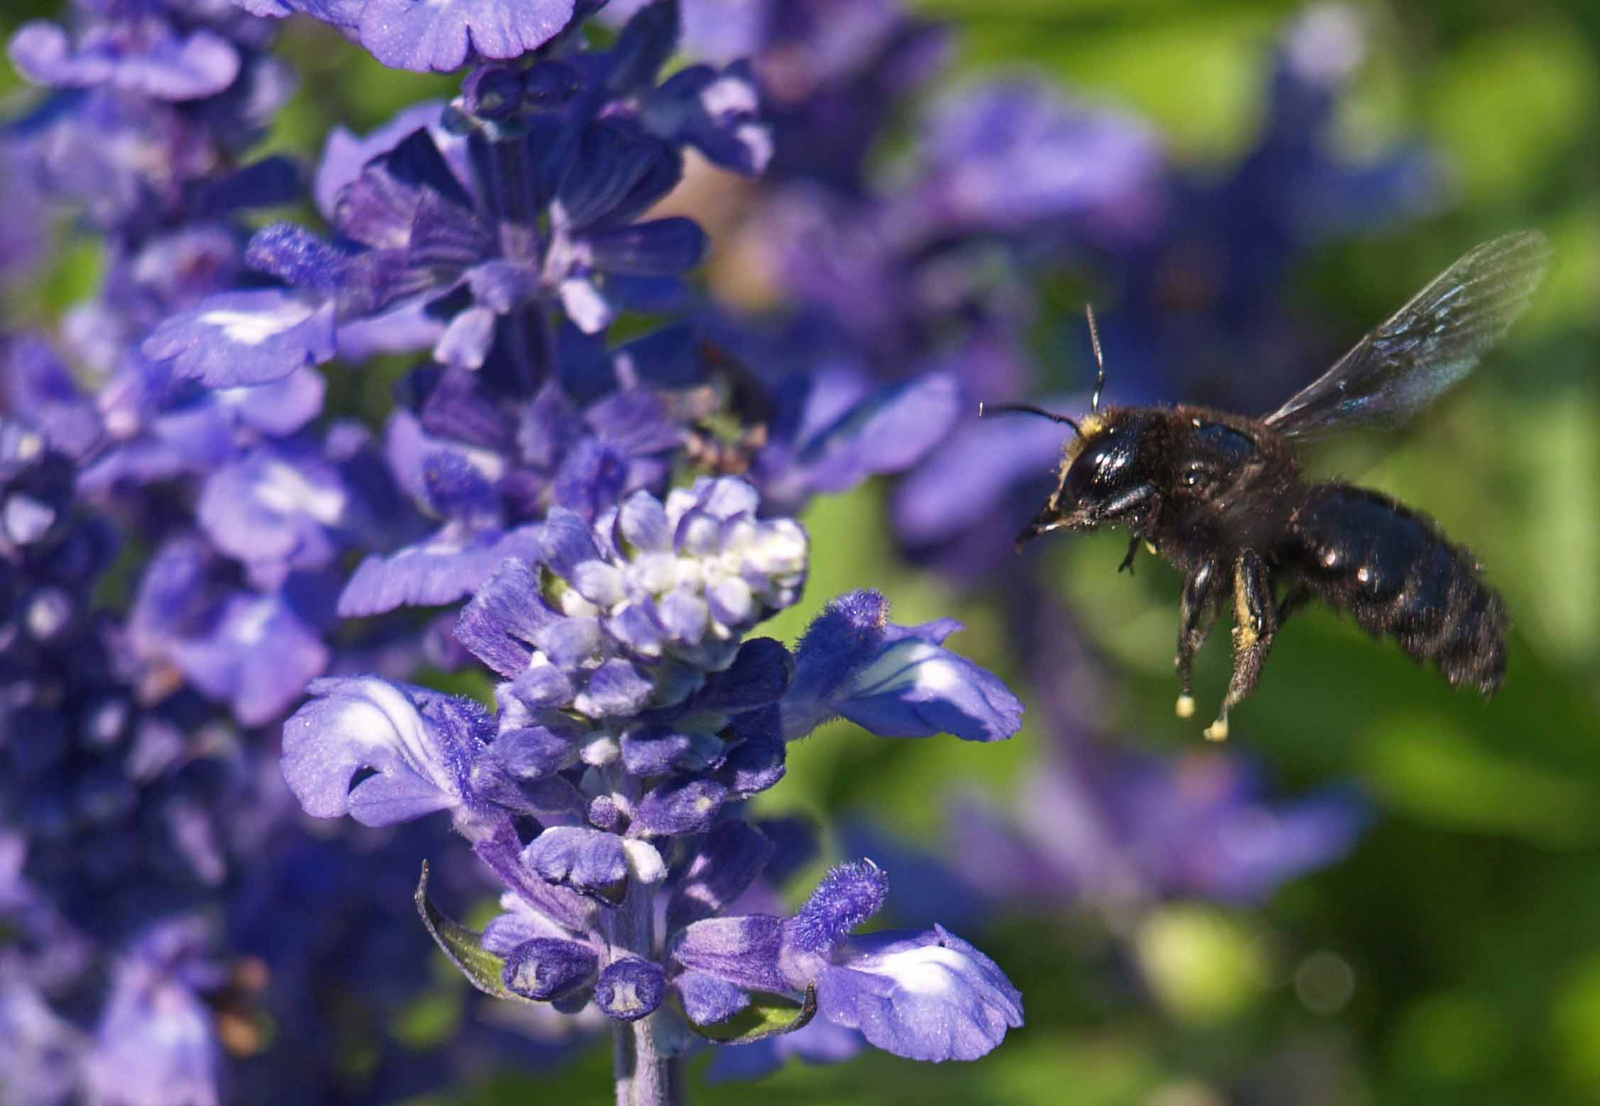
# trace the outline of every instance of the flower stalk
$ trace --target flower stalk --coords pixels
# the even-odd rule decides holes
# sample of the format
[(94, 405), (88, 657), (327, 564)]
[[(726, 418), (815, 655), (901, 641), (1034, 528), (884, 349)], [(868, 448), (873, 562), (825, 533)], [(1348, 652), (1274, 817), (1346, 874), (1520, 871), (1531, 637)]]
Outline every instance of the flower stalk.
[[(663, 1032), (666, 1015), (658, 1011), (631, 1022), (619, 1021), (614, 1024), (614, 1062), (617, 1106), (680, 1106), (682, 1101), (681, 1059), (672, 1054)], [(633, 884), (621, 907), (606, 914), (603, 929), (615, 955), (621, 953), (651, 959), (655, 958), (652, 895), (648, 888)]]

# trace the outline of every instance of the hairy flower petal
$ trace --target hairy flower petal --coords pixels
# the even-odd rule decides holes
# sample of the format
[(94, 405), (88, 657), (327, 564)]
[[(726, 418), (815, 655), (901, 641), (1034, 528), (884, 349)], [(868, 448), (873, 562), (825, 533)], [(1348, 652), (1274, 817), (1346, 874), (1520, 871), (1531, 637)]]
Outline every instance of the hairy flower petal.
[(857, 940), (849, 954), (824, 970), (818, 982), (818, 1011), (835, 1023), (860, 1030), (873, 1045), (902, 1057), (925, 1061), (974, 1060), (998, 1046), (1007, 1029), (1022, 1025), (1021, 996), (991, 959), (963, 940), (938, 926), (921, 934), (881, 933)]
[[(462, 782), (488, 725), (481, 709), (470, 701), (372, 677), (325, 679), (311, 684), (312, 699), (284, 724), (284, 777), (308, 813), (322, 818), (348, 814), (365, 824), (378, 826), (408, 821), (434, 811), (460, 807), (465, 801)], [(373, 773), (351, 786), (355, 776), (365, 768)]]

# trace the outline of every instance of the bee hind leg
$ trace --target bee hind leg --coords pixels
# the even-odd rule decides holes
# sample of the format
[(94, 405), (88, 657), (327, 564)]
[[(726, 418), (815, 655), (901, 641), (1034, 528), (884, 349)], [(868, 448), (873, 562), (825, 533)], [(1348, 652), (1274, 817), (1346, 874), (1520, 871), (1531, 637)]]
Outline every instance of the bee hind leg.
[(1174, 710), (1179, 718), (1193, 717), (1195, 707), (1191, 685), (1191, 670), (1194, 657), (1206, 639), (1219, 612), (1222, 595), (1221, 582), (1222, 568), (1215, 560), (1208, 560), (1191, 571), (1186, 579), (1182, 595), (1181, 620), (1175, 664), (1180, 684), (1180, 693)]
[(1229, 733), (1228, 716), (1231, 709), (1253, 692), (1258, 683), (1279, 624), (1270, 575), (1265, 563), (1253, 550), (1245, 550), (1234, 564), (1235, 626), (1233, 630), (1235, 653), (1233, 670), (1228, 691), (1218, 718), (1204, 732), (1208, 740), (1224, 741)]

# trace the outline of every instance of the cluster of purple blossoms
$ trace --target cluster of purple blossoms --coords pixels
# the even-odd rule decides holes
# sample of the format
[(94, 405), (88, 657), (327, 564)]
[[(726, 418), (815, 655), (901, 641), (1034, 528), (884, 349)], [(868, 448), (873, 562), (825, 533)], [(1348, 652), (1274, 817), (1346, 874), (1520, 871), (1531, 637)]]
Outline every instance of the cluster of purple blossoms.
[[(479, 936), (450, 922), (419, 892), (426, 928), (484, 992), (619, 1029), (637, 1102), (656, 1101), (672, 1063), (696, 1040), (755, 1043), (817, 1023), (916, 1059), (976, 1058), (1021, 1021), (1020, 997), (991, 960), (947, 931), (856, 935), (883, 903), (888, 876), (868, 862), (837, 868), (793, 917), (775, 890), (817, 847), (806, 826), (745, 818), (744, 803), (783, 777), (787, 743), (842, 715), (877, 733), (997, 740), (1017, 731), (1022, 708), (997, 679), (943, 647), (955, 623), (896, 627), (875, 592), (838, 599), (792, 651), (750, 631), (798, 599), (810, 558), (806, 532), (788, 514), (809, 496), (912, 465), (933, 445), (961, 402), (946, 373), (871, 392), (826, 378), (757, 379), (707, 346), (686, 277), (706, 253), (707, 237), (690, 219), (649, 212), (682, 178), (686, 149), (733, 173), (761, 173), (774, 153), (754, 78), (740, 61), (671, 69), (680, 13), (668, 0), (644, 6), (603, 51), (587, 43), (588, 4), (293, 5), (83, 1), (70, 28), (30, 23), (12, 41), (13, 61), (48, 93), (5, 133), (7, 162), (105, 243), (105, 278), (51, 338), (16, 334), (4, 344), (8, 556), (15, 549), (4, 642), (7, 859), (0, 897), (32, 936), (0, 973), (7, 1065), (40, 1103), (85, 1096), (151, 1102), (407, 1093), (404, 1061), (383, 1057), (364, 1087), (345, 1087), (317, 963), (356, 973), (393, 924), (370, 900), (395, 856), (434, 854), (447, 894), (471, 897), (475, 877), (400, 825), (441, 810), (503, 888), (505, 914)], [(313, 176), (284, 159), (244, 160), (293, 85), (264, 19), (295, 9), (324, 18), (393, 64), (471, 69), (452, 103), (418, 105), (366, 137), (336, 129)], [(379, 434), (329, 405), (322, 364), (419, 353)], [(401, 681), (477, 659), (501, 675), (494, 706)], [(359, 822), (335, 841), (309, 842), (270, 770), (280, 721), (308, 690), (312, 699), (282, 726), (282, 775), (307, 814)], [(362, 995), (380, 1026), (421, 986), (414, 952)], [(307, 182), (328, 234), (281, 222), (250, 233), (249, 213), (296, 199)], [(324, 921), (285, 929), (268, 922), (276, 900), (300, 901)], [(90, 599), (121, 533), (126, 547), (107, 606)], [(317, 896), (355, 855), (372, 881)], [(766, 423), (726, 439), (725, 406)]]
[[(93, 592), (118, 549), (114, 530), (74, 501), (74, 464), (33, 428), (7, 420), (0, 423), (0, 507), (5, 588), (0, 670), (0, 911), (10, 938), (0, 956), (0, 1003), (7, 1011), (0, 1037), (7, 1092), (26, 1102), (56, 1102), (82, 1095), (97, 1101), (214, 1101), (225, 1036), (246, 1052), (256, 1031), (250, 966), (217, 958), (218, 930), (208, 913), (244, 855), (262, 847), (275, 788), (262, 793), (247, 749), (196, 692), (182, 687), (155, 699), (130, 684), (127, 642), (93, 601)], [(57, 1010), (95, 1010), (92, 1025), (80, 1027)]]
[(840, 715), (880, 735), (922, 737), (945, 731), (972, 740), (1004, 739), (1020, 726), (1021, 707), (997, 679), (943, 647), (955, 624), (896, 627), (881, 595), (859, 591), (833, 602), (793, 650), (748, 632), (797, 598), (809, 563), (806, 533), (789, 518), (762, 519), (756, 489), (736, 477), (703, 478), (660, 499), (642, 489), (590, 522), (559, 508), (539, 527), (533, 554), (506, 560), (461, 612), (455, 638), (502, 677), (492, 715), (475, 701), (367, 676), (324, 680), (285, 728), (284, 775), (308, 812), (384, 826), (444, 810), (506, 887), (502, 913), (480, 935), (446, 919), (418, 888), (419, 903), (435, 937), (474, 983), (488, 993), (577, 1012), (592, 1004), (618, 1023), (634, 1023), (629, 1066), (639, 1102), (659, 1100), (667, 1064), (697, 1038), (747, 1044), (804, 1026), (817, 1014), (896, 1054), (925, 1060), (976, 1059), (1021, 1021), (1020, 996), (989, 958), (946, 930), (851, 937), (883, 904), (889, 876), (868, 861), (835, 868), (794, 916), (756, 911), (774, 897), (763, 871), (788, 871), (815, 846), (790, 822), (772, 837), (743, 815), (741, 804), (782, 779), (788, 743)]
[[(272, 401), (187, 391), (137, 354), (137, 341), (167, 312), (234, 280), (242, 250), (241, 211), (293, 197), (297, 175), (285, 161), (239, 161), (291, 88), (287, 67), (267, 53), (269, 26), (222, 5), (78, 4), (70, 25), (27, 23), (10, 43), (16, 69), (45, 90), (29, 112), (0, 132), (8, 189), (7, 215), (33, 220), (26, 236), (5, 236), (39, 251), (56, 210), (70, 212), (103, 246), (104, 276), (95, 296), (66, 313), (56, 342), (28, 332), (0, 334), (0, 481), (4, 488), (5, 627), (0, 642), (0, 910), (9, 937), (0, 953), (0, 1082), (15, 1101), (217, 1102), (229, 1062), (261, 1050), (266, 963), (227, 943), (227, 909), (248, 857), (271, 855), (275, 829), (290, 811), (267, 752), (244, 729), (268, 718), (243, 690), (257, 670), (222, 656), (230, 629), (264, 629), (239, 649), (274, 644), (269, 620), (238, 618), (239, 590), (205, 593), (174, 569), (174, 558), (200, 540), (184, 503), (188, 487), (258, 434), (291, 433)], [(301, 391), (297, 427), (315, 415), (321, 387), (309, 404)], [(181, 616), (189, 633), (163, 636)], [(299, 689), (276, 695), (280, 711)]]

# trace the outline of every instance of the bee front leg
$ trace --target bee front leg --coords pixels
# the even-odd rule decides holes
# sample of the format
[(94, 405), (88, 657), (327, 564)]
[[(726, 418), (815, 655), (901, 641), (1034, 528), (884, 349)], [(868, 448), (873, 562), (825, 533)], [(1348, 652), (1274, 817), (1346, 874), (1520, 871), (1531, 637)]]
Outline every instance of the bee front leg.
[(1222, 594), (1219, 585), (1223, 571), (1216, 560), (1208, 560), (1190, 572), (1185, 582), (1182, 599), (1180, 628), (1175, 663), (1180, 683), (1180, 694), (1176, 704), (1176, 714), (1181, 718), (1192, 717), (1195, 707), (1191, 686), (1191, 668), (1194, 657), (1207, 637), (1219, 611)]
[(1233, 631), (1235, 650), (1234, 664), (1230, 685), (1218, 719), (1204, 731), (1208, 740), (1221, 741), (1228, 737), (1228, 713), (1255, 689), (1279, 624), (1270, 575), (1265, 562), (1254, 551), (1246, 549), (1234, 564), (1235, 627)]
[(1118, 567), (1118, 573), (1126, 571), (1132, 576), (1134, 572), (1135, 557), (1142, 540), (1139, 536), (1136, 535), (1130, 538), (1130, 543), (1124, 558)]

